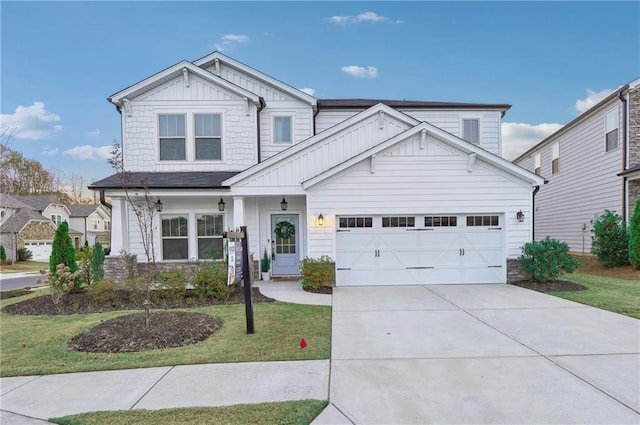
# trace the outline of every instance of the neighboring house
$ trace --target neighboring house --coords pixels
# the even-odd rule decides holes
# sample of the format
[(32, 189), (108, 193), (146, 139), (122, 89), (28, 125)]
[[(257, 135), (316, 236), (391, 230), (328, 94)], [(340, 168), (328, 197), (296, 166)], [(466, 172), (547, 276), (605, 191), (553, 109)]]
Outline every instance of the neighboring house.
[(544, 177), (548, 181), (535, 196), (534, 240), (540, 240), (547, 236), (561, 240), (569, 244), (571, 251), (590, 252), (593, 224), (606, 209), (617, 212), (627, 221), (633, 211), (636, 200), (640, 195), (640, 79), (636, 79), (616, 90), (603, 100), (545, 139), (518, 157), (513, 162)]
[(89, 246), (94, 246), (96, 242), (100, 242), (107, 251), (110, 243), (110, 211), (105, 206), (101, 205), (92, 204), (90, 205), (69, 205), (70, 215), (70, 227), (75, 229), (82, 230), (83, 234), (78, 238), (73, 241), (78, 249), (82, 247), (86, 241)]
[[(544, 179), (501, 158), (501, 118), (511, 105), (353, 99), (317, 99), (217, 51), (194, 62), (182, 61), (109, 97), (121, 115), (124, 166), (131, 174), (130, 194), (145, 189), (162, 207), (155, 220), (156, 257), (162, 262), (180, 265), (189, 260), (222, 259), (222, 235), (225, 230), (247, 225), (250, 251), (256, 262), (265, 248), (272, 253), (272, 275), (279, 276), (298, 275), (300, 259), (327, 255), (336, 261), (337, 285), (507, 282), (507, 269), (521, 253), (521, 246), (532, 239), (532, 192)], [(125, 251), (145, 257), (135, 216), (128, 206), (120, 178), (114, 174), (89, 186), (112, 199), (111, 253)]]

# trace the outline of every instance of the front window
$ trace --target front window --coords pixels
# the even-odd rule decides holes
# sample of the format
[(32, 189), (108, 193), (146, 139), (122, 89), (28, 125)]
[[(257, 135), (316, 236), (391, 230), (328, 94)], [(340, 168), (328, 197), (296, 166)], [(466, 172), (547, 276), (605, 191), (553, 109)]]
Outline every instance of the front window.
[(606, 114), (605, 121), (605, 148), (606, 152), (616, 149), (618, 146), (618, 114), (617, 109), (611, 111)]
[(160, 160), (186, 160), (186, 155), (185, 142), (186, 138), (185, 125), (185, 115), (163, 115), (158, 115), (159, 125), (159, 134)]
[(555, 174), (559, 172), (559, 143), (555, 143), (552, 148), (552, 174)]
[(188, 259), (188, 219), (186, 215), (166, 215), (162, 217), (162, 244), (163, 260), (184, 260)]
[(535, 174), (540, 175), (541, 175), (541, 154), (539, 153), (537, 153), (534, 158), (535, 165), (534, 172)]
[(463, 119), (463, 139), (467, 141), (475, 144), (479, 144), (479, 119)]
[(223, 215), (219, 214), (196, 214), (197, 226), (198, 259), (223, 259)]
[(222, 160), (222, 153), (221, 116), (218, 114), (195, 114), (194, 118), (195, 126), (195, 160)]
[(279, 116), (274, 118), (274, 143), (292, 143), (292, 118), (289, 116)]

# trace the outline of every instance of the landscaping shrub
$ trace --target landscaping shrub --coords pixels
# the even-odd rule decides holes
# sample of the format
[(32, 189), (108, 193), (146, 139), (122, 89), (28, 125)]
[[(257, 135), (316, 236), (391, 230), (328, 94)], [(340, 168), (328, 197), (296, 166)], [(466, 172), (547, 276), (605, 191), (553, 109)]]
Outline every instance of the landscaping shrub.
[(594, 238), (592, 244), (591, 253), (597, 256), (598, 260), (604, 267), (609, 268), (627, 265), (629, 260), (629, 235), (625, 226), (621, 216), (609, 210), (606, 210), (594, 224), (593, 227)]
[(109, 304), (121, 301), (117, 294), (118, 288), (114, 281), (110, 280), (100, 280), (95, 282), (90, 286), (88, 287), (87, 292), (97, 301), (101, 304), (107, 303)]
[(49, 262), (49, 269), (51, 274), (54, 275), (57, 273), (57, 266), (60, 264), (64, 264), (69, 268), (71, 273), (76, 272), (78, 267), (76, 263), (75, 250), (69, 232), (68, 222), (62, 221), (56, 230), (52, 246), (52, 253)]
[(83, 275), (82, 271), (71, 272), (70, 268), (63, 264), (58, 264), (55, 274), (49, 273), (48, 278), (48, 282), (52, 293), (59, 294), (67, 294), (80, 291), (83, 286)]
[(630, 219), (629, 224), (629, 263), (636, 269), (640, 269), (640, 197), (636, 201), (634, 212)]
[(160, 273), (158, 279), (159, 287), (157, 288), (164, 291), (166, 295), (172, 298), (184, 298), (187, 291), (187, 281), (184, 269), (176, 269)]
[(212, 297), (221, 300), (227, 300), (236, 290), (236, 285), (227, 286), (227, 268), (222, 265), (213, 264), (200, 267), (192, 281), (194, 288), (198, 294), (204, 297)]
[(263, 254), (263, 256), (261, 260), (261, 272), (266, 273), (269, 271), (270, 266), (270, 262), (271, 260), (267, 252), (266, 248), (265, 247)]
[(3, 265), (5, 263), (7, 259), (5, 247), (1, 244), (0, 245), (0, 261)]
[(309, 289), (317, 289), (322, 286), (333, 286), (335, 283), (335, 265), (332, 259), (327, 256), (323, 256), (318, 259), (310, 258), (304, 258), (300, 263), (300, 272), (302, 279), (302, 286)]
[(569, 248), (567, 244), (547, 236), (543, 241), (526, 243), (522, 248), (523, 254), (518, 258), (523, 273), (528, 276), (531, 280), (540, 281), (550, 281), (558, 277), (563, 273), (572, 273), (581, 263), (569, 254)]
[(77, 261), (81, 261), (85, 259), (91, 259), (92, 255), (93, 255), (92, 248), (85, 245), (82, 249), (76, 252), (76, 259)]
[(100, 242), (96, 242), (92, 250), (91, 263), (92, 282), (96, 282), (102, 280), (104, 277), (104, 270), (103, 265), (105, 258), (105, 253), (102, 245)]
[(17, 249), (17, 260), (20, 261), (24, 261), (31, 260), (33, 256), (32, 252), (28, 249), (24, 247), (22, 247)]

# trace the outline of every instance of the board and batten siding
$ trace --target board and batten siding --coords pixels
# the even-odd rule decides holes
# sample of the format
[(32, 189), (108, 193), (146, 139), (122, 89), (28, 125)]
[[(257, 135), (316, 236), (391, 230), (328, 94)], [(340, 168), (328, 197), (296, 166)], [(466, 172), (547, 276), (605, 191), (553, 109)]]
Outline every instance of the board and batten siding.
[[(541, 153), (541, 175), (547, 179), (548, 183), (542, 186), (535, 199), (535, 229), (534, 240), (540, 240), (548, 236), (567, 243), (573, 252), (590, 252), (593, 221), (607, 209), (622, 214), (622, 179), (617, 175), (622, 168), (621, 136), (622, 130), (618, 131), (619, 143), (617, 148), (609, 152), (605, 152), (605, 114), (613, 109), (618, 109), (620, 120), (618, 129), (622, 129), (621, 115), (619, 102), (615, 101), (604, 106), (597, 112), (587, 117), (579, 123), (532, 152), (516, 164), (530, 171), (534, 170), (534, 159), (537, 153)], [(552, 175), (551, 162), (554, 143), (559, 143), (559, 172)]]
[[(299, 101), (271, 101), (260, 113), (261, 151), (261, 159), (264, 160), (296, 144), (313, 136), (313, 111), (310, 105)], [(292, 143), (274, 143), (274, 130), (273, 128), (274, 118), (278, 116), (290, 116), (292, 120)]]
[(216, 74), (216, 70), (215, 66), (211, 66), (205, 69), (215, 75), (217, 75), (224, 79), (257, 95), (264, 98), (267, 103), (274, 101), (293, 101), (295, 98), (275, 87), (260, 80), (249, 74), (243, 72), (233, 67), (227, 65), (220, 61), (220, 72)]
[[(311, 258), (326, 255), (335, 258), (336, 215), (380, 215), (481, 214), (503, 213), (506, 221), (500, 224), (505, 228), (507, 258), (517, 258), (521, 253), (521, 247), (531, 240), (531, 185), (524, 182), (478, 159), (469, 173), (467, 156), (430, 138), (428, 143), (434, 148), (420, 150), (418, 137), (413, 137), (404, 145), (392, 147), (377, 157), (374, 173), (371, 169), (370, 161), (366, 159), (347, 169), (308, 189), (307, 202), (307, 214), (312, 218), (322, 213), (325, 218), (325, 226), (319, 227), (311, 220), (308, 241), (308, 251)], [(517, 221), (516, 213), (522, 209), (526, 218), (522, 224)]]

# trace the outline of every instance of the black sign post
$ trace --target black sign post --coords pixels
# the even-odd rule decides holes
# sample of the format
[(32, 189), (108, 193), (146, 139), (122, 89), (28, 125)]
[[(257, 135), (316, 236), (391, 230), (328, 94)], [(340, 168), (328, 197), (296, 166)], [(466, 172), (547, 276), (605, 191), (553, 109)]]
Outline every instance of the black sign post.
[(241, 240), (241, 252), (242, 250), (241, 259), (236, 250), (235, 255), (235, 263), (233, 268), (236, 274), (234, 281), (235, 283), (240, 272), (239, 262), (241, 261), (241, 274), (244, 286), (247, 334), (251, 334), (255, 333), (254, 327), (253, 308), (250, 266), (248, 252), (248, 235), (246, 226), (241, 226), (240, 232), (225, 232), (223, 236), (225, 238)]

